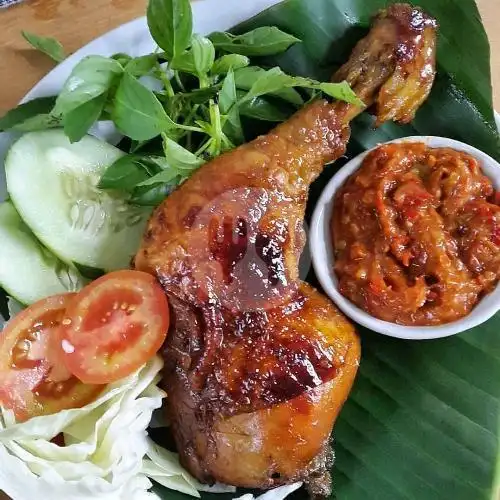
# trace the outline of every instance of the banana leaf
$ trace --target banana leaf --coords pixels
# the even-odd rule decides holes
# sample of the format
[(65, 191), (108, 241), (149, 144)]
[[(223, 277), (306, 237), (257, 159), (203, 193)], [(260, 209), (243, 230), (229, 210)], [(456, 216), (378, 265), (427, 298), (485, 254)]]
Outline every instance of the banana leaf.
[[(333, 471), (334, 491), (332, 498), (342, 500), (491, 500), (500, 498), (499, 436), (500, 416), (500, 314), (481, 327), (445, 340), (411, 342), (392, 339), (361, 329), (363, 352), (360, 371), (354, 388), (336, 424), (333, 437), (336, 459)], [(454, 138), (472, 144), (500, 160), (500, 141), (493, 112), (489, 58), (489, 44), (474, 0), (413, 0), (438, 19), (440, 26), (437, 81), (430, 97), (412, 124), (402, 127), (390, 123), (374, 131), (371, 117), (365, 114), (354, 122), (348, 158), (379, 142), (410, 135), (439, 135)], [(234, 29), (236, 33), (266, 25), (275, 25), (303, 40), (281, 56), (257, 61), (262, 65), (280, 65), (286, 72), (322, 79), (327, 78), (348, 56), (355, 43), (366, 33), (373, 13), (392, 2), (383, 0), (287, 0)], [(311, 190), (310, 210), (324, 185), (343, 163), (337, 163), (328, 168)], [(188, 498), (181, 494), (160, 488), (156, 491), (165, 499), (178, 500)], [(202, 493), (202, 500), (226, 500), (236, 495), (217, 495)], [(292, 496), (298, 499), (308, 497), (303, 490)], [(312, 274), (308, 280), (317, 285)]]

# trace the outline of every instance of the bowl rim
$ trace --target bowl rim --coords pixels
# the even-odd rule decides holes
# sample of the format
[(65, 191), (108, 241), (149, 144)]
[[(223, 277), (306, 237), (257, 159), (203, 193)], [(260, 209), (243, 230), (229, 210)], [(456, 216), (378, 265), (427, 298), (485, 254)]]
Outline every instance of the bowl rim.
[(333, 176), (323, 190), (313, 212), (310, 229), (309, 244), (314, 269), (317, 277), (326, 294), (330, 297), (343, 313), (360, 325), (387, 336), (410, 340), (426, 340), (442, 338), (457, 334), (481, 325), (495, 315), (500, 309), (500, 282), (492, 292), (482, 299), (468, 315), (454, 322), (435, 326), (406, 326), (381, 320), (360, 309), (338, 291), (337, 279), (333, 270), (334, 259), (330, 231), (330, 221), (335, 193), (355, 171), (357, 171), (368, 154), (384, 144), (413, 142), (424, 142), (429, 148), (449, 147), (459, 151), (467, 152), (480, 161), (482, 170), (492, 181), (496, 189), (500, 190), (500, 163), (482, 151), (465, 143), (453, 139), (436, 136), (408, 136), (381, 143), (353, 158)]

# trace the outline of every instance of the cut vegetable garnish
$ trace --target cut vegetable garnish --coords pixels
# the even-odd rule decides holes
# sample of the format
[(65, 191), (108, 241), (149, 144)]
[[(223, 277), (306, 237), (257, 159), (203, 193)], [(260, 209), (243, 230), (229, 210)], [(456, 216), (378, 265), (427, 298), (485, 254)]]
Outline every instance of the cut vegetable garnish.
[(14, 144), (8, 154), (5, 164), (8, 191), (15, 206), (26, 223), (42, 242), (63, 260), (105, 270), (127, 268), (131, 257), (135, 252), (150, 210), (129, 205), (126, 198), (115, 193), (100, 190), (97, 185), (102, 174), (106, 168), (124, 154), (113, 146), (89, 136), (84, 137), (80, 142), (71, 144), (61, 129), (26, 134)]
[(22, 312), (7, 324), (0, 337), (0, 405), (13, 410), (18, 420), (25, 420), (30, 417), (55, 413), (61, 410), (85, 405), (101, 392), (102, 387), (94, 385), (87, 385), (81, 382), (66, 369), (59, 356), (54, 343), (54, 336), (63, 318), (66, 307), (74, 298), (76, 294), (66, 294), (51, 297), (38, 302)]
[(0, 205), (0, 286), (10, 294), (24, 304), (30, 304), (51, 295), (76, 291), (83, 286), (83, 280), (75, 268), (59, 260), (39, 242), (24, 223), (11, 203), (5, 202)]
[(103, 384), (116, 381), (132, 373), (150, 359), (160, 348), (165, 340), (169, 324), (169, 312), (167, 299), (160, 286), (151, 275), (136, 271), (118, 271), (102, 277), (84, 288), (68, 308), (62, 323), (58, 345), (59, 352), (68, 369), (81, 380), (87, 383)]

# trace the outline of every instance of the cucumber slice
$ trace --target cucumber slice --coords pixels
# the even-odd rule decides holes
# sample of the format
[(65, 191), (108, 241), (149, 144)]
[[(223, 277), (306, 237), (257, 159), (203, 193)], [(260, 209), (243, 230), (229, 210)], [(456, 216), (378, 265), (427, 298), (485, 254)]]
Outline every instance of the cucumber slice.
[(64, 261), (109, 271), (129, 267), (130, 260), (137, 251), (151, 208), (130, 206), (122, 194), (99, 190), (97, 186), (104, 169), (124, 154), (115, 147), (90, 136), (85, 137), (77, 143), (71, 144), (61, 129), (26, 133), (10, 149), (5, 164), (7, 187), (12, 201), (26, 223), (43, 243)]
[(83, 285), (82, 279), (75, 269), (60, 261), (39, 242), (24, 223), (11, 203), (5, 202), (0, 205), (0, 286), (4, 288), (8, 294), (24, 304), (30, 304), (45, 297), (52, 295), (80, 289)]

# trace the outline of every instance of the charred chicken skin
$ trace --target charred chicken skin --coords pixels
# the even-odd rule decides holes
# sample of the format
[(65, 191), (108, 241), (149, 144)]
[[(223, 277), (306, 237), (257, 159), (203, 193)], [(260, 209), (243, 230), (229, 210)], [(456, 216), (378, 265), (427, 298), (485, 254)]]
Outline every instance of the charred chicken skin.
[(344, 153), (349, 137), (349, 121), (368, 107), (374, 106), (379, 124), (389, 119), (408, 123), (429, 93), (435, 74), (436, 22), (419, 9), (400, 3), (378, 13), (368, 36), (357, 44), (350, 60), (334, 75), (334, 81), (347, 80), (364, 103), (363, 108), (345, 103), (317, 100), (269, 133), (206, 164), (165, 200), (152, 216), (134, 265), (157, 276), (170, 300), (172, 324), (164, 350), (164, 385), (168, 393), (168, 414), (183, 465), (200, 480), (208, 483), (216, 481), (244, 487), (269, 488), (303, 479), (314, 496), (328, 495), (331, 488), (329, 469), (332, 456), (329, 445), (332, 427), (353, 383), (360, 358), (360, 343), (353, 327), (324, 296), (299, 279), (299, 261), (305, 242), (303, 223), (309, 186), (326, 165)]

